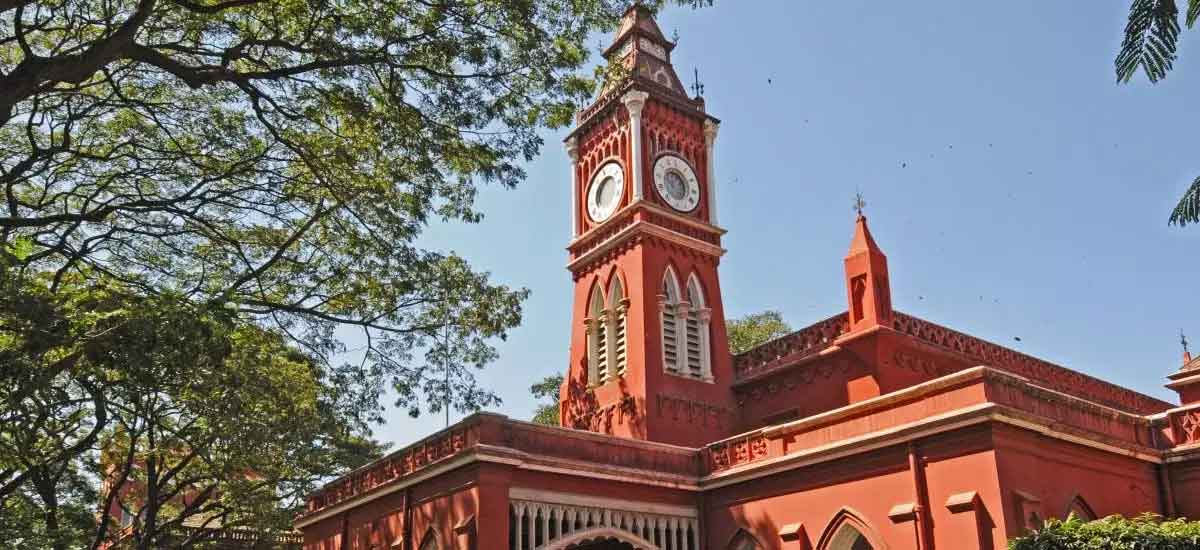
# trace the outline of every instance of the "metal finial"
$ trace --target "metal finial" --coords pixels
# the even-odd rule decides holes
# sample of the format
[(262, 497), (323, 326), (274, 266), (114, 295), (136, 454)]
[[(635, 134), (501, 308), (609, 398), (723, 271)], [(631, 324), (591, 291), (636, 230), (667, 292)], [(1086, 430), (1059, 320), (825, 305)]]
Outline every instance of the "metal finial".
[(694, 82), (692, 86), (692, 90), (695, 97), (702, 97), (704, 93), (704, 86), (701, 82), (699, 78), (698, 72), (698, 68), (694, 68)]
[(1183, 349), (1184, 353), (1189, 353), (1189, 345), (1185, 335), (1182, 328), (1180, 330), (1180, 342)]
[(861, 192), (856, 192), (854, 207), (860, 217), (862, 214), (863, 210), (867, 205)]

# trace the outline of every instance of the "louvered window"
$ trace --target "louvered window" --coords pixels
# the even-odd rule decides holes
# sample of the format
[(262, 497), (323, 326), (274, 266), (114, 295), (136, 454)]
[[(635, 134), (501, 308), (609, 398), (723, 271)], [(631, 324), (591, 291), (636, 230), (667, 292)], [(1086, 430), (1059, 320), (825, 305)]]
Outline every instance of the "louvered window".
[(609, 330), (608, 323), (601, 318), (600, 325), (596, 331), (598, 354), (597, 363), (596, 367), (598, 380), (602, 383), (608, 379), (609, 354), (608, 353), (608, 334)]
[(697, 280), (693, 277), (689, 282), (688, 289), (688, 297), (689, 307), (687, 315), (685, 336), (686, 340), (686, 362), (687, 374), (691, 376), (702, 377), (705, 371), (703, 363), (705, 358), (702, 351), (705, 340), (701, 323), (700, 314), (705, 304), (699, 291)]
[(664, 362), (664, 367), (667, 372), (678, 373), (679, 367), (678, 352), (679, 348), (677, 340), (678, 336), (676, 309), (678, 305), (678, 292), (675, 285), (674, 274), (669, 270), (664, 278), (661, 310), (662, 322), (662, 334)]
[(587, 321), (588, 358), (588, 383), (593, 386), (601, 384), (607, 375), (608, 355), (606, 343), (606, 333), (603, 289), (597, 284), (593, 287), (589, 307), (589, 315)]
[(611, 363), (613, 372), (618, 376), (624, 376), (627, 363), (626, 314), (628, 307), (619, 277), (614, 277), (609, 294), (609, 305), (608, 314), (610, 319), (608, 327), (611, 332), (610, 336), (612, 349)]

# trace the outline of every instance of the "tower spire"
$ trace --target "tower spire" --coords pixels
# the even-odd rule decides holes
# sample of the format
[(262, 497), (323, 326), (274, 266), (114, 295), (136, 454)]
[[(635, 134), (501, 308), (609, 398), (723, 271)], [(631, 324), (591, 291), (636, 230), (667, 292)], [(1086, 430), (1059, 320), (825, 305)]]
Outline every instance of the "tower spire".
[(890, 296), (890, 286), (886, 256), (876, 243), (869, 229), (866, 216), (862, 213), (866, 205), (860, 192), (856, 197), (854, 206), (857, 213), (855, 223), (855, 231), (844, 263), (849, 305), (848, 309), (851, 332), (859, 332), (879, 326), (890, 326), (892, 319), (892, 308)]

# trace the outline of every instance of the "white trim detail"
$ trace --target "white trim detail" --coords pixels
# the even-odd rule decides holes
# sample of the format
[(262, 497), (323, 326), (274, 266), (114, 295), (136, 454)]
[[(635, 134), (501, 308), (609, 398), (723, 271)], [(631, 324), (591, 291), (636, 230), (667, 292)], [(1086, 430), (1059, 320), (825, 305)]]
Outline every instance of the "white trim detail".
[(622, 96), (621, 100), (625, 105), (630, 114), (631, 132), (632, 158), (631, 168), (632, 172), (633, 202), (641, 200), (643, 196), (643, 151), (641, 133), (641, 112), (649, 95), (646, 91), (631, 90)]
[(578, 169), (578, 142), (577, 138), (573, 136), (565, 142), (565, 146), (567, 154), (571, 162), (571, 174), (570, 231), (571, 238), (578, 236), (579, 232), (578, 213), (581, 206), (579, 203), (579, 183), (577, 175)]
[(709, 218), (710, 223), (714, 225), (718, 224), (717, 207), (717, 185), (715, 171), (714, 146), (718, 135), (720, 123), (709, 119), (704, 122), (704, 130), (706, 149), (706, 180), (708, 204)]
[(619, 509), (627, 511), (651, 514), (676, 516), (690, 518), (699, 518), (699, 511), (694, 507), (619, 499), (514, 486), (509, 489), (509, 500), (525, 500), (579, 507), (585, 507)]
[(510, 489), (509, 524), (514, 543), (511, 550), (564, 550), (587, 541), (612, 538), (629, 543), (639, 550), (698, 550), (701, 538), (697, 511), (690, 508), (688, 516), (656, 513), (632, 510), (629, 503), (613, 499), (596, 499), (584, 496), (557, 494), (547, 494), (557, 500), (576, 500), (582, 504), (576, 504), (514, 498), (513, 494), (530, 494), (536, 491)]

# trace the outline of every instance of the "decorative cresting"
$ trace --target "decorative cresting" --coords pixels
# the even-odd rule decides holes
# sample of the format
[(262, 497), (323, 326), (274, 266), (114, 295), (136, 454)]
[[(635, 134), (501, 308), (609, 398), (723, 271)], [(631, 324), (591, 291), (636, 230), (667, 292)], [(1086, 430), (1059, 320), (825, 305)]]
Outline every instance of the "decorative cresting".
[(698, 550), (700, 536), (697, 519), (691, 517), (619, 510), (609, 508), (553, 503), (514, 499), (510, 501), (510, 525), (511, 550), (555, 550), (564, 549), (573, 544), (612, 537), (615, 530), (632, 536), (618, 538), (640, 549), (653, 550)]
[(839, 336), (849, 331), (848, 314), (844, 312), (764, 344), (735, 357), (734, 362), (735, 377), (740, 380), (790, 365), (801, 359), (813, 355), (832, 345)]
[(479, 440), (478, 425), (464, 423), (450, 429), (445, 430), (349, 473), (327, 485), (309, 497), (303, 517), (317, 512), (368, 492), (387, 483), (392, 482), (459, 454)]
[(1028, 378), (1051, 389), (1082, 397), (1118, 409), (1145, 415), (1158, 413), (1170, 408), (1171, 404), (1060, 366), (1035, 358), (1001, 346), (900, 312), (894, 312), (893, 329), (951, 351), (965, 355), (981, 363)]

